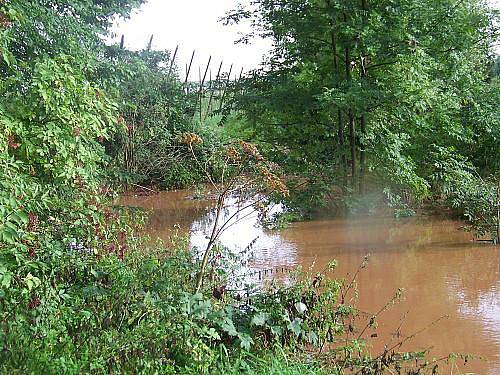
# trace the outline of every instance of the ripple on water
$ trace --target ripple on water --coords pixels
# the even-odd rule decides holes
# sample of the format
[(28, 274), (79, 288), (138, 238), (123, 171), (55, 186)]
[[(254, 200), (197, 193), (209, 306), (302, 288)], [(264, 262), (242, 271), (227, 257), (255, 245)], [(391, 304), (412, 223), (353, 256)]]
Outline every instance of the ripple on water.
[[(484, 374), (500, 374), (500, 248), (471, 242), (470, 234), (459, 230), (461, 223), (455, 221), (428, 217), (402, 219), (398, 220), (388, 217), (355, 217), (339, 219), (326, 219), (294, 224), (291, 228), (280, 232), (266, 231), (257, 225), (257, 215), (253, 214), (228, 228), (221, 237), (221, 244), (239, 253), (255, 240), (253, 247), (255, 256), (248, 266), (248, 270), (293, 266), (299, 264), (320, 271), (334, 257), (339, 265), (336, 275), (341, 276), (354, 272), (366, 253), (371, 253), (369, 265), (359, 276), (359, 307), (366, 311), (376, 311), (390, 299), (396, 289), (405, 288), (405, 299), (382, 316), (377, 338), (369, 340), (374, 352), (381, 350), (390, 339), (405, 315), (402, 333), (408, 335), (417, 331), (444, 315), (450, 316), (411, 340), (403, 349), (416, 350), (432, 347), (431, 354), (437, 357), (452, 352), (476, 354), (488, 358), (488, 362), (473, 362), (461, 367), (462, 371)], [(191, 191), (161, 193), (150, 197), (125, 197), (122, 203), (152, 209), (149, 231), (152, 236), (168, 240), (176, 223), (181, 233), (189, 233), (192, 248), (202, 248), (206, 245), (211, 226), (215, 219), (213, 201), (185, 199)], [(230, 207), (223, 213), (227, 217), (235, 212), (235, 207)]]

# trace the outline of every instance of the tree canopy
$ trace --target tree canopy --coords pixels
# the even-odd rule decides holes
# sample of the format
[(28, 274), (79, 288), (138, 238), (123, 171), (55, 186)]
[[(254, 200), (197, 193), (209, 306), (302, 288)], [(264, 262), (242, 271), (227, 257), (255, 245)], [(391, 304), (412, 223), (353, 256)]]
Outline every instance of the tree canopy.
[[(427, 1), (405, 0), (358, 1), (326, 0), (294, 1), (255, 0), (248, 9), (240, 7), (226, 16), (226, 23), (250, 21), (256, 34), (272, 39), (274, 46), (262, 69), (254, 72), (244, 83), (244, 94), (237, 98), (238, 105), (244, 112), (257, 136), (286, 147), (286, 155), (304, 170), (320, 169), (344, 179), (348, 176), (353, 187), (363, 192), (365, 176), (369, 170), (371, 176), (400, 187), (411, 187), (414, 192), (421, 195), (427, 194), (434, 163), (433, 156), (443, 149), (458, 152), (486, 172), (498, 167), (498, 156), (486, 149), (499, 149), (498, 114), (493, 108), (498, 101), (498, 82), (488, 80), (492, 58), (491, 46), (498, 34), (494, 12), (482, 1), (431, 0)], [(253, 35), (248, 35), (241, 40), (247, 42)]]

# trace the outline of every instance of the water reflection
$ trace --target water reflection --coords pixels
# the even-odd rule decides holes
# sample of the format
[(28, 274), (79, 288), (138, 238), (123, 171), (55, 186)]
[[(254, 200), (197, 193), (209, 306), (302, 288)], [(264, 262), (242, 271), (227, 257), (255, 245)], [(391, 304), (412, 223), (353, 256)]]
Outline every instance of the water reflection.
[[(295, 244), (283, 238), (279, 233), (263, 230), (259, 223), (258, 213), (251, 208), (240, 212), (240, 207), (238, 207), (238, 199), (227, 199), (227, 204), (222, 214), (220, 221), (220, 225), (224, 223), (234, 216), (229, 222), (227, 229), (222, 232), (220, 239), (221, 244), (230, 249), (236, 253), (243, 253), (251, 245), (253, 250), (252, 253), (251, 268), (256, 269), (269, 268), (287, 266), (295, 266), (297, 263), (297, 250)], [(193, 248), (204, 249), (208, 241), (215, 219), (215, 212), (212, 211), (204, 216), (194, 219), (190, 231), (190, 243)]]
[[(497, 247), (473, 243), (470, 235), (459, 230), (460, 223), (450, 220), (422, 217), (397, 220), (384, 216), (343, 219), (326, 219), (294, 224), (291, 228), (280, 232), (263, 231), (256, 223), (256, 214), (230, 227), (220, 238), (225, 246), (240, 252), (256, 238), (255, 255), (251, 267), (262, 268), (289, 266), (299, 264), (321, 270), (331, 259), (337, 259), (339, 266), (336, 274), (341, 277), (354, 273), (365, 254), (371, 253), (369, 265), (359, 276), (359, 307), (365, 311), (377, 311), (390, 299), (398, 288), (405, 288), (405, 299), (384, 314), (376, 331), (378, 337), (369, 339), (373, 353), (378, 352), (394, 338), (393, 334), (401, 324), (402, 335), (409, 335), (420, 330), (442, 316), (447, 315), (447, 319), (428, 329), (406, 344), (403, 349), (410, 350), (431, 349), (431, 354), (437, 357), (451, 352), (476, 354), (488, 358), (489, 362), (470, 362), (460, 370), (485, 374), (500, 374), (500, 254)], [(186, 233), (191, 232), (191, 246), (203, 247), (213, 219), (214, 201), (185, 199), (191, 192), (174, 192), (139, 198), (125, 198), (124, 203), (153, 209), (150, 225), (150, 234), (168, 240), (175, 223)], [(225, 215), (233, 213), (235, 208), (229, 208)]]

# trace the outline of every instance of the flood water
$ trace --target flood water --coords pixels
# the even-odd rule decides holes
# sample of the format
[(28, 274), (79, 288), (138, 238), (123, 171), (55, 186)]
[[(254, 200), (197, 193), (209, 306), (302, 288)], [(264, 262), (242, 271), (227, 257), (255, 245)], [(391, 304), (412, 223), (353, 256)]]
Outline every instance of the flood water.
[[(373, 354), (378, 354), (386, 344), (395, 343), (395, 332), (400, 328), (401, 335), (408, 336), (428, 326), (441, 317), (446, 317), (405, 344), (401, 350), (430, 350), (430, 356), (438, 358), (453, 353), (474, 354), (485, 359), (467, 362), (456, 361), (460, 372), (484, 374), (500, 374), (500, 247), (471, 241), (471, 235), (460, 230), (461, 222), (426, 216), (398, 219), (383, 215), (334, 219), (326, 219), (297, 223), (282, 231), (265, 231), (256, 224), (256, 215), (252, 215), (227, 229), (221, 237), (221, 243), (238, 252), (257, 238), (254, 246), (255, 256), (251, 264), (252, 268), (263, 269), (301, 265), (321, 271), (333, 258), (338, 261), (337, 276), (344, 277), (355, 272), (365, 255), (370, 254), (368, 266), (361, 271), (358, 278), (359, 299), (357, 306), (363, 311), (374, 313), (388, 302), (398, 288), (404, 288), (404, 299), (380, 316), (378, 328), (367, 333), (377, 333), (377, 338), (368, 338)], [(210, 227), (214, 220), (213, 201), (188, 199), (192, 191), (177, 191), (142, 197), (124, 197), (122, 203), (151, 210), (148, 232), (167, 241), (174, 231), (190, 233), (191, 247), (203, 247)], [(458, 373), (457, 368), (446, 372)]]

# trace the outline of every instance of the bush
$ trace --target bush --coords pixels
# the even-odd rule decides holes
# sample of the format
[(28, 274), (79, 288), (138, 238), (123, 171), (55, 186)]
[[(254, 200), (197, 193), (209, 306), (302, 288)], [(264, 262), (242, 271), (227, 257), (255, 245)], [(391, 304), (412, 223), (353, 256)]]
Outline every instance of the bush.
[(477, 236), (490, 235), (494, 241), (498, 241), (498, 218), (497, 214), (499, 197), (497, 187), (498, 183), (492, 178), (485, 180), (477, 173), (475, 168), (463, 157), (455, 153), (453, 149), (437, 148), (432, 154), (436, 159), (433, 172), (431, 178), (434, 184), (435, 193), (446, 205), (455, 210), (466, 218), (468, 222), (470, 230)]
[[(198, 265), (187, 250), (187, 241), (179, 241), (175, 251), (158, 246), (146, 252), (146, 246), (140, 243), (122, 260), (115, 256), (96, 257), (92, 254), (52, 249), (56, 256), (45, 260), (45, 265), (53, 271), (41, 282), (32, 279), (30, 299), (13, 301), (16, 290), (12, 288), (2, 299), (0, 366), (2, 372), (87, 373), (212, 373), (216, 368), (222, 373), (246, 372), (262, 373), (273, 369), (293, 373), (303, 370), (312, 373), (321, 373), (319, 360), (301, 353), (301, 349), (320, 347), (331, 342), (348, 342), (330, 353), (329, 373), (341, 373), (346, 366), (373, 368), (381, 365), (361, 353), (363, 343), (358, 339), (345, 341), (343, 335), (354, 332), (353, 323), (357, 316), (357, 310), (345, 304), (349, 292), (353, 292), (351, 281), (331, 280), (322, 274), (308, 275), (297, 273), (289, 286), (275, 283), (266, 291), (250, 291), (232, 292), (220, 287), (207, 286), (201, 293), (193, 293)], [(398, 357), (383, 364), (383, 368), (398, 366), (407, 360)], [(416, 354), (404, 358), (412, 360), (421, 356)]]
[(126, 126), (108, 145), (108, 153), (118, 162), (118, 166), (129, 174), (136, 183), (156, 185), (164, 189), (187, 187), (206, 180), (205, 172), (192, 162), (191, 156), (179, 142), (179, 136), (184, 132), (194, 131), (207, 136), (199, 154), (200, 158), (207, 162), (209, 151), (221, 144), (221, 138), (214, 119), (210, 118), (201, 121), (195, 120), (198, 109), (198, 88), (192, 88), (190, 83), (185, 84), (179, 78), (175, 64), (168, 51), (148, 51), (130, 52), (113, 47), (108, 50), (114, 66), (107, 74), (114, 79), (113, 84), (118, 83), (119, 90), (115, 94), (121, 103), (120, 109), (121, 119)]

